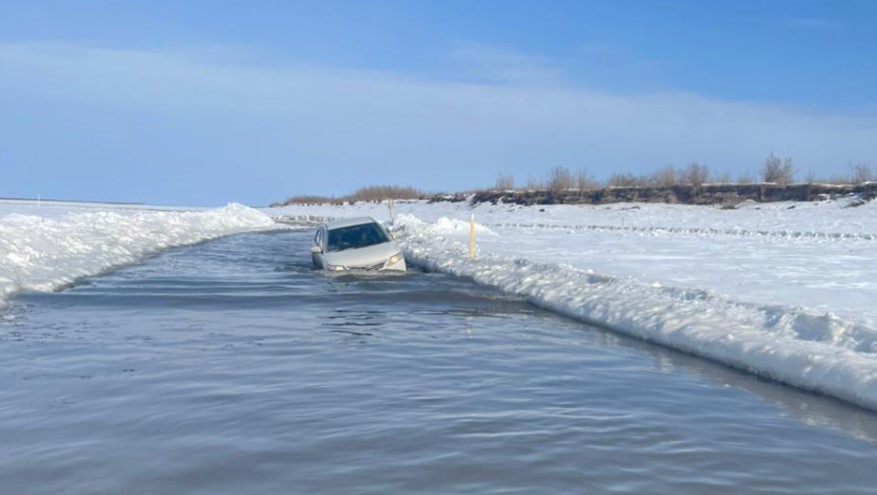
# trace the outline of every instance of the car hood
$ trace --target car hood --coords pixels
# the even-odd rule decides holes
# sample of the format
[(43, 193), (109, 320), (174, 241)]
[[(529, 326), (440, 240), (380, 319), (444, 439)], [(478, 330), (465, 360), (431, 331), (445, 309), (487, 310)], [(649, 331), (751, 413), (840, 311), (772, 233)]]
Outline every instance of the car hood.
[(352, 248), (334, 252), (328, 252), (324, 254), (324, 258), (327, 263), (333, 265), (341, 265), (347, 267), (364, 267), (373, 265), (386, 260), (394, 254), (398, 253), (401, 250), (395, 242), (387, 242), (362, 248)]

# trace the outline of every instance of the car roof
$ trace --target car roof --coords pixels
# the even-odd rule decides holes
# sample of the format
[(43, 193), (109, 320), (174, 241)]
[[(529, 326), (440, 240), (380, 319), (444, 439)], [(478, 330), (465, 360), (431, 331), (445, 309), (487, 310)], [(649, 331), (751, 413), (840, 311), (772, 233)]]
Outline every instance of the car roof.
[(374, 223), (378, 223), (373, 218), (369, 217), (357, 217), (353, 218), (337, 219), (333, 221), (326, 224), (329, 230), (365, 224)]

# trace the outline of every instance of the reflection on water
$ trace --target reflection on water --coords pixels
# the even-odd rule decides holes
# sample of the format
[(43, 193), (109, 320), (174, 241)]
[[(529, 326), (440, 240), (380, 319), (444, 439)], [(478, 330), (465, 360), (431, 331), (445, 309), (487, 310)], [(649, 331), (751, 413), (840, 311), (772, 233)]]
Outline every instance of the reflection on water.
[(877, 444), (877, 413), (821, 394), (807, 392), (774, 381), (673, 350), (669, 349), (610, 331), (596, 333), (594, 341), (603, 346), (612, 347), (619, 346), (633, 349), (653, 357), (655, 369), (665, 374), (684, 373), (697, 376), (723, 387), (731, 387), (743, 390), (756, 395), (780, 407), (800, 420), (803, 424), (833, 428), (845, 432), (861, 440)]
[(876, 480), (877, 418), (870, 412), (547, 313), (519, 299), (435, 273), (412, 273), (389, 277), (327, 276), (310, 268), (307, 233), (235, 236), (163, 254), (140, 265), (95, 278), (59, 294), (32, 294), (19, 297), (0, 320), (0, 480), (7, 493), (606, 493), (871, 493)]

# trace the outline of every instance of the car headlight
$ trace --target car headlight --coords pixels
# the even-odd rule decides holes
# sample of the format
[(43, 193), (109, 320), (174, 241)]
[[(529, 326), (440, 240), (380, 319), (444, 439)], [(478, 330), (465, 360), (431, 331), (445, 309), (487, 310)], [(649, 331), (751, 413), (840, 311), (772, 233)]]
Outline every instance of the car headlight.
[(330, 271), (334, 271), (338, 272), (347, 270), (345, 269), (347, 268), (341, 265), (333, 265), (327, 264), (327, 269)]
[(400, 252), (393, 255), (389, 258), (389, 263), (390, 265), (395, 264), (404, 259), (402, 253)]

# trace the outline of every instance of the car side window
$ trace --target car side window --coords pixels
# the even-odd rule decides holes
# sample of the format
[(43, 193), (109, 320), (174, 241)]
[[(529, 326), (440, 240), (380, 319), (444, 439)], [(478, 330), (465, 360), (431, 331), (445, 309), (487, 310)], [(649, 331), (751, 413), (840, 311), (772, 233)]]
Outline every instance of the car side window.
[(322, 228), (317, 230), (314, 241), (316, 245), (322, 247), (323, 230)]

